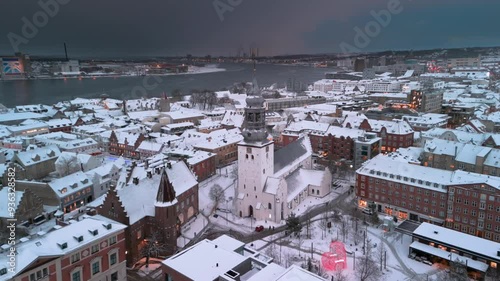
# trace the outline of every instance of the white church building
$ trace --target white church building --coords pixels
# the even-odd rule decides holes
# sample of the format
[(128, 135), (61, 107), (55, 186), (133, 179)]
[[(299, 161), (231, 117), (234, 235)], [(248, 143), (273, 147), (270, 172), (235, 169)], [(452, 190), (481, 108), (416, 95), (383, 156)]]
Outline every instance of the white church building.
[(253, 96), (246, 99), (245, 118), (243, 133), (244, 140), (238, 144), (238, 182), (236, 188), (234, 203), (236, 215), (242, 217), (250, 217), (260, 220), (279, 222), (286, 219), (294, 209), (309, 197), (324, 197), (330, 192), (332, 179), (330, 170), (313, 170), (311, 142), (307, 136), (303, 136), (294, 142), (274, 153), (274, 144), (271, 137), (269, 140), (265, 125), (265, 101), (258, 92), (258, 88), (254, 87)]

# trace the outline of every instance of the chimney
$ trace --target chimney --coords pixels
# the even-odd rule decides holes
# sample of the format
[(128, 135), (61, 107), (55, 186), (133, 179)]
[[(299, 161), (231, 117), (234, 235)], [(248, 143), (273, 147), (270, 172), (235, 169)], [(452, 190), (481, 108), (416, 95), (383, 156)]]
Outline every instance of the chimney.
[(68, 53), (67, 48), (66, 42), (65, 44), (64, 42), (65, 57), (66, 61), (69, 61)]
[(147, 176), (148, 178), (152, 178), (152, 171), (153, 170), (149, 169), (147, 171)]

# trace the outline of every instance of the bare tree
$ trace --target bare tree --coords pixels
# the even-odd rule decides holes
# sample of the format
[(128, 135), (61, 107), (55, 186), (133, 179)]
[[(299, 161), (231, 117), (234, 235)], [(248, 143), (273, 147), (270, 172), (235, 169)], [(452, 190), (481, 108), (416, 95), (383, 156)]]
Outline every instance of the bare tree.
[(330, 280), (335, 281), (348, 281), (348, 279), (347, 275), (344, 274), (342, 270), (338, 270), (340, 271), (335, 271), (331, 277), (332, 279)]
[(298, 234), (297, 240), (298, 238), (297, 242), (299, 250), (299, 258), (301, 255), (301, 249), (302, 251), (301, 246), (302, 246), (304, 242), (304, 238), (302, 236), (300, 232)]
[(353, 241), (356, 247), (361, 241), (362, 241), (363, 237), (359, 231), (353, 230), (351, 233)]
[(234, 179), (237, 179), (238, 177), (238, 164), (236, 164), (238, 163), (234, 164), (230, 173), (230, 177)]
[(163, 239), (162, 238), (163, 236), (161, 231), (155, 231), (150, 237), (145, 239), (146, 244), (145, 245), (141, 250), (141, 254), (145, 257), (146, 257), (146, 268), (148, 268), (150, 259), (152, 257), (157, 257), (168, 250), (168, 246), (163, 243)]
[(216, 209), (219, 203), (225, 200), (225, 195), (224, 190), (220, 185), (216, 184), (212, 186), (209, 192), (209, 197), (214, 203), (214, 209)]
[(311, 239), (311, 234), (310, 230), (311, 224), (311, 219), (309, 213), (307, 213), (306, 216), (306, 235), (307, 239)]
[(371, 255), (373, 255), (372, 250), (370, 243), (367, 243), (366, 248), (366, 254), (360, 257), (356, 263), (355, 276), (361, 281), (379, 281), (382, 277), (382, 273), (379, 269), (377, 264)]
[(281, 265), (287, 268), (292, 265), (293, 261), (293, 254), (290, 252), (288, 251), (284, 253), (282, 263), (281, 261)]
[(384, 269), (383, 268), (383, 265), (387, 263), (386, 257), (387, 257), (386, 253), (386, 249), (385, 245), (382, 240), (383, 239), (380, 239), (379, 246), (377, 249), (377, 252), (376, 257), (380, 262), (380, 270)]
[(61, 177), (63, 177), (74, 173), (82, 170), (81, 163), (76, 155), (63, 154), (56, 160), (55, 165), (56, 170), (60, 176)]
[(318, 226), (322, 231), (322, 238), (323, 240), (325, 235), (328, 227), (328, 219), (329, 221), (328, 215), (329, 214), (325, 213), (321, 216), (321, 218), (318, 222)]
[[(264, 253), (266, 255), (274, 260), (274, 262), (277, 262), (279, 257), (278, 249), (276, 248), (276, 244), (273, 242), (271, 242), (271, 243), (266, 249)], [(271, 241), (274, 240), (272, 236), (271, 238)]]
[[(330, 275), (326, 269), (321, 265), (321, 261), (317, 267), (316, 265), (316, 274), (321, 277), (327, 280), (330, 280)], [(342, 279), (344, 280), (339, 280), (342, 281), (347, 281), (347, 279)]]
[(174, 89), (171, 94), (172, 94), (172, 97), (181, 97), (182, 95), (182, 91), (179, 89)]
[(211, 91), (207, 91), (205, 94), (206, 96), (208, 109), (212, 109), (215, 107), (213, 106), (218, 104), (218, 100), (217, 95), (215, 92)]
[(341, 216), (340, 222), (339, 224), (344, 244), (346, 241), (346, 239), (349, 233), (349, 229), (348, 222), (345, 216)]

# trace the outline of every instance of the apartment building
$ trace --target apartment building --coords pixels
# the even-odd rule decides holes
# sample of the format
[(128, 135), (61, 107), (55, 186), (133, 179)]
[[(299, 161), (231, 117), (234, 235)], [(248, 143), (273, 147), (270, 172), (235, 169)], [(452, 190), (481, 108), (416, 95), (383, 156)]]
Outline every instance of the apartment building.
[(66, 226), (57, 225), (46, 233), (40, 231), (36, 237), (30, 239), (26, 238), (18, 242), (16, 249), (16, 268), (12, 271), (7, 268), (9, 258), (6, 251), (0, 254), (0, 280), (23, 281), (49, 280), (54, 281), (96, 281), (100, 280), (119, 281), (127, 281), (125, 261), (126, 254), (125, 249), (125, 225), (113, 221), (100, 216), (92, 216)]
[(356, 193), (360, 207), (369, 208), (403, 219), (432, 223), (462, 232), (498, 242), (500, 241), (500, 178), (486, 175), (461, 171), (449, 171), (411, 164), (401, 159), (395, 159), (391, 156), (379, 155), (365, 163), (361, 168), (356, 171)]

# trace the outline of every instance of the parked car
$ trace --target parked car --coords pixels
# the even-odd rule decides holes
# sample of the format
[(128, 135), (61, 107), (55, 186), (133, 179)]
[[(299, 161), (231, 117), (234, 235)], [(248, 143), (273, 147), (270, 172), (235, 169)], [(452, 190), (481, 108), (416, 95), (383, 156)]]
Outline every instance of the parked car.
[(424, 260), (423, 263), (431, 266), (433, 265), (433, 263), (427, 260)]
[(260, 232), (264, 230), (264, 226), (260, 225), (258, 226), (256, 226), (255, 229), (256, 232)]
[(371, 209), (364, 208), (362, 211), (364, 213), (370, 215), (374, 214), (373, 213)]

